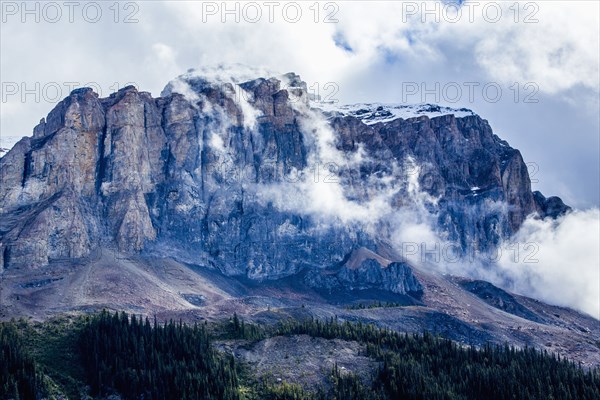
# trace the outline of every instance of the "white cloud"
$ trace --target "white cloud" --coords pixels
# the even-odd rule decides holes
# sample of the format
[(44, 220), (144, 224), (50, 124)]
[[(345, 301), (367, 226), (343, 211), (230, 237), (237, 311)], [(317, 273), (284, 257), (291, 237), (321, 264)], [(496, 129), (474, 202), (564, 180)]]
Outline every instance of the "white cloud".
[[(171, 78), (182, 72), (177, 62), (177, 52), (173, 47), (161, 42), (157, 42), (152, 45), (152, 52), (149, 54), (145, 63), (149, 75), (154, 76), (157, 81), (164, 81), (163, 75), (168, 73)], [(140, 90), (146, 90), (143, 86)]]
[[(279, 210), (297, 212), (328, 221), (333, 224), (359, 223), (368, 231), (372, 231), (380, 222), (384, 215), (389, 215), (393, 210), (391, 203), (393, 197), (400, 189), (399, 183), (387, 177), (376, 178), (380, 183), (378, 190), (371, 190), (367, 195), (367, 200), (362, 202), (351, 200), (349, 195), (350, 188), (342, 184), (341, 173), (348, 169), (357, 170), (361, 164), (368, 161), (362, 148), (350, 154), (338, 150), (335, 145), (335, 134), (327, 121), (320, 111), (312, 109), (300, 101), (291, 102), (300, 113), (299, 124), (310, 152), (307, 157), (308, 166), (302, 171), (294, 171), (280, 183), (259, 186), (257, 191), (259, 198), (264, 202), (272, 202)], [(397, 172), (396, 179), (402, 180), (402, 176)]]
[(174, 50), (170, 47), (162, 43), (157, 43), (153, 45), (153, 49), (155, 52), (158, 59), (159, 60), (167, 64), (173, 64), (175, 61), (175, 54)]
[(518, 293), (537, 298), (552, 304), (567, 306), (584, 311), (600, 320), (600, 253), (599, 249), (600, 237), (600, 210), (593, 209), (586, 211), (576, 211), (561, 218), (557, 221), (528, 218), (511, 242), (519, 245), (510, 249), (518, 249), (518, 253), (514, 251), (504, 251), (499, 263), (501, 274), (511, 280), (511, 288)]
[[(562, 2), (538, 2), (535, 6), (526, 10), (521, 7), (521, 21), (527, 14), (535, 11), (535, 7), (539, 7), (539, 12), (535, 12), (535, 18), (540, 22), (530, 23), (516, 23), (510, 19), (502, 19), (503, 25), (481, 31), (476, 48), (476, 54), (479, 62), (492, 78), (506, 83), (521, 82), (536, 82), (542, 91), (550, 93), (558, 93), (580, 85), (595, 91), (599, 91), (598, 69), (599, 55), (597, 50), (600, 46), (597, 33), (598, 27), (599, 2), (581, 2), (573, 1), (567, 6)], [(511, 5), (507, 2), (504, 9), (505, 13), (509, 14), (513, 11), (508, 9)]]

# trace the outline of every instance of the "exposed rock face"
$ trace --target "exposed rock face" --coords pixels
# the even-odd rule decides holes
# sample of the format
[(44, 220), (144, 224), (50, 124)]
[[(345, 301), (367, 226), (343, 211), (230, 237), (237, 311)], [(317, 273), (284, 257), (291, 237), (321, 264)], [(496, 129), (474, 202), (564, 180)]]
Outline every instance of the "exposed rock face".
[(476, 280), (475, 281), (463, 280), (458, 283), (464, 288), (474, 294), (492, 306), (501, 310), (534, 322), (543, 322), (542, 318), (518, 302), (515, 297), (501, 289), (496, 287), (488, 282)]
[(370, 172), (390, 170), (389, 160), (413, 157), (421, 167), (418, 176), (420, 189), (437, 198), (438, 222), (448, 235), (449, 239), (460, 243), (463, 250), (473, 246), (480, 250), (488, 250), (516, 231), (527, 216), (536, 212), (542, 217), (564, 213), (567, 206), (557, 207), (557, 213), (547, 214), (547, 208), (534, 199), (526, 166), (519, 151), (513, 148), (493, 134), (488, 122), (475, 115), (456, 118), (451, 114), (430, 119), (426, 117), (380, 123), (368, 126), (357, 122), (352, 116), (333, 120), (332, 124), (344, 139), (340, 147), (345, 151), (354, 151), (359, 143), (365, 144), (370, 155), (378, 160)]
[[(97, 246), (113, 246), (124, 252), (167, 252), (199, 264), (214, 266), (227, 275), (245, 275), (253, 279), (274, 279), (343, 262), (352, 250), (362, 246), (376, 250), (380, 244), (390, 242), (395, 223), (388, 217), (416, 205), (436, 220), (435, 227), (443, 238), (457, 242), (462, 252), (472, 247), (489, 250), (514, 233), (530, 213), (555, 217), (569, 209), (559, 200), (532, 193), (528, 173), (520, 153), (494, 135), (488, 123), (476, 115), (409, 118), (366, 125), (360, 119), (311, 108), (305, 83), (295, 74), (235, 83), (216, 83), (190, 73), (169, 84), (159, 99), (129, 86), (102, 100), (89, 88), (75, 90), (35, 127), (33, 137), (23, 139), (0, 160), (0, 268), (38, 267), (58, 258), (84, 258)], [(372, 285), (399, 293), (421, 290), (405, 265), (395, 262), (384, 267), (367, 260), (357, 269), (343, 269), (334, 277), (340, 285)], [(322, 196), (310, 185), (333, 177), (335, 181)], [(327, 195), (339, 195), (346, 203), (332, 206)], [(416, 167), (411, 174), (401, 170), (408, 163)], [(387, 210), (385, 215), (376, 215), (381, 208)]]
[(382, 265), (374, 259), (366, 259), (355, 269), (344, 267), (333, 273), (328, 271), (322, 272), (315, 271), (307, 277), (306, 281), (310, 286), (331, 291), (348, 290), (346, 291), (377, 289), (398, 294), (417, 296), (422, 292), (423, 288), (412, 272), (409, 266), (400, 262), (393, 262), (386, 265)]
[(535, 203), (541, 214), (549, 217), (556, 218), (562, 215), (568, 211), (572, 209), (565, 205), (562, 200), (558, 197), (554, 196), (547, 198), (541, 193), (538, 191), (534, 191), (533, 194)]

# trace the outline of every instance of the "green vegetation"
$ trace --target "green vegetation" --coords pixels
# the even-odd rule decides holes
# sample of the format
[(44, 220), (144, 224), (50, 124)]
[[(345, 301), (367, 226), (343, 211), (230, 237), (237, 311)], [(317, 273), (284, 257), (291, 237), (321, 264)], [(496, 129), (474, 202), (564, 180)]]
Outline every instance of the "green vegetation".
[(266, 338), (268, 336), (266, 330), (260, 326), (253, 324), (247, 324), (234, 313), (233, 317), (228, 320), (218, 323), (213, 324), (212, 331), (213, 336), (222, 339), (230, 339), (259, 340)]
[[(553, 399), (576, 400), (600, 398), (600, 370), (585, 371), (570, 361), (530, 348), (520, 350), (507, 346), (496, 346), (488, 345), (481, 349), (464, 348), (449, 340), (436, 337), (426, 332), (422, 335), (408, 335), (363, 324), (339, 323), (332, 319), (325, 322), (315, 320), (286, 322), (279, 327), (278, 334), (306, 334), (317, 337), (353, 340), (367, 344), (367, 354), (381, 360), (383, 365), (374, 383), (374, 388), (383, 387), (385, 394), (374, 394), (370, 397), (360, 397), (367, 399), (510, 399)], [(347, 384), (355, 383), (351, 380)]]
[(356, 375), (349, 373), (342, 373), (335, 364), (329, 377), (330, 383), (330, 388), (320, 387), (312, 391), (307, 391), (300, 385), (291, 383), (283, 382), (276, 384), (262, 380), (257, 384), (255, 392), (257, 396), (251, 400), (329, 400), (333, 399), (346, 400), (357, 400), (379, 398), (373, 397), (372, 388), (364, 385)]
[(42, 324), (35, 324), (21, 323), (20, 328), (28, 350), (40, 367), (46, 378), (50, 398), (63, 394), (69, 398), (81, 398), (81, 393), (85, 393), (85, 372), (81, 363), (81, 358), (77, 342), (81, 331), (86, 323), (86, 318), (82, 317), (71, 318), (67, 317), (59, 317)]
[[(313, 319), (304, 321), (288, 320), (272, 328), (246, 323), (236, 315), (220, 323), (187, 325), (180, 322), (159, 323), (123, 313), (103, 312), (95, 315), (72, 318), (63, 317), (40, 324), (32, 324), (22, 321), (0, 323), (0, 399), (23, 399), (58, 398), (61, 393), (70, 399), (87, 396), (104, 397), (117, 393), (124, 399), (168, 399), (310, 400), (459, 399), (600, 399), (600, 370), (587, 371), (567, 360), (529, 348), (519, 350), (506, 346), (462, 347), (454, 342), (425, 333), (408, 335), (359, 323), (339, 322), (334, 319), (323, 321)], [(370, 383), (357, 376), (334, 367), (329, 374), (326, 385), (308, 389), (294, 383), (277, 381), (265, 376), (257, 377), (251, 367), (217, 351), (212, 344), (213, 339), (242, 340), (250, 343), (272, 336), (305, 334), (315, 337), (356, 341), (365, 345), (366, 355), (380, 361), (380, 367)]]
[(93, 395), (106, 395), (116, 391), (126, 399), (163, 399), (167, 398), (186, 399), (199, 398), (209, 400), (228, 400), (239, 399), (237, 392), (238, 385), (233, 356), (226, 357), (217, 353), (212, 346), (205, 326), (188, 326), (181, 323), (176, 324), (172, 321), (161, 326), (155, 320), (153, 326), (148, 319), (142, 320), (124, 313), (111, 315), (106, 311), (90, 319), (81, 333), (79, 342), (84, 366), (87, 372), (87, 382), (91, 385)]
[(40, 394), (45, 391), (40, 374), (33, 359), (24, 348), (24, 343), (17, 329), (17, 324), (13, 322), (6, 324), (0, 324), (0, 393), (2, 398), (25, 399), (35, 399)]

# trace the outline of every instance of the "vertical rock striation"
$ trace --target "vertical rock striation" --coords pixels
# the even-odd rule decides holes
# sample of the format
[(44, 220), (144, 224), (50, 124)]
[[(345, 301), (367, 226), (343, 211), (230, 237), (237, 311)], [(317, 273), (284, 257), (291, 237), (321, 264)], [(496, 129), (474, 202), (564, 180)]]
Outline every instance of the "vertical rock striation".
[[(169, 83), (159, 99), (129, 86), (102, 100), (89, 88), (76, 89), (33, 129), (33, 136), (24, 138), (0, 159), (0, 268), (35, 268), (57, 259), (85, 259), (96, 247), (115, 247), (124, 253), (159, 252), (213, 267), (229, 275), (244, 275), (253, 279), (275, 279), (344, 262), (350, 251), (362, 246), (372, 249), (392, 241), (393, 215), (416, 204), (414, 193), (426, 195), (429, 200), (421, 205), (435, 221), (435, 228), (444, 239), (456, 242), (464, 253), (470, 248), (491, 249), (516, 232), (528, 214), (555, 217), (569, 210), (558, 198), (532, 193), (527, 168), (520, 153), (493, 134), (487, 122), (476, 115), (402, 118), (368, 125), (356, 117), (312, 108), (305, 84), (295, 73), (267, 79), (215, 81), (191, 72)], [(366, 277), (364, 284), (385, 280), (384, 288), (398, 292), (420, 290), (418, 285), (400, 263), (378, 272), (368, 263), (356, 270), (345, 269), (336, 276), (337, 281), (356, 286), (359, 273)], [(373, 210), (373, 215), (341, 209), (322, 214), (319, 200), (336, 193), (357, 210)], [(336, 179), (322, 195), (307, 196), (317, 166)], [(400, 171), (408, 159), (415, 166), (413, 179)], [(383, 207), (371, 207), (385, 192)], [(384, 208), (388, 214), (377, 215)], [(346, 210), (350, 217), (340, 217)]]

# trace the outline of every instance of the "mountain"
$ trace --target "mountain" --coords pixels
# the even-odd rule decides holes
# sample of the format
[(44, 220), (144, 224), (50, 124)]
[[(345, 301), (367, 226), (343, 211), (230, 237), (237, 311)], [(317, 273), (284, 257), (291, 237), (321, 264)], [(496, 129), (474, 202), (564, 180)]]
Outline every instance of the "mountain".
[[(571, 310), (551, 306), (492, 287), (466, 283), (435, 272), (440, 262), (468, 263), (475, 255), (482, 268), (494, 268), (488, 257), (516, 232), (527, 217), (554, 218), (570, 211), (560, 199), (532, 192), (527, 167), (519, 151), (495, 135), (487, 121), (471, 111), (427, 104), (414, 106), (374, 104), (344, 106), (322, 103), (308, 93), (307, 86), (295, 73), (272, 77), (233, 76), (223, 69), (213, 73), (192, 70), (170, 82), (158, 98), (129, 86), (103, 99), (89, 88), (76, 89), (55, 107), (32, 131), (0, 159), (0, 256), (2, 316), (28, 315), (41, 319), (59, 313), (111, 308), (190, 319), (211, 318), (233, 310), (264, 323), (289, 315), (341, 316), (351, 320), (363, 320), (405, 331), (432, 330), (456, 340), (477, 344), (492, 341), (545, 347), (589, 364), (600, 364), (596, 341), (600, 340), (599, 321)], [(356, 309), (349, 307), (382, 300), (401, 307)]]
[[(531, 212), (544, 217), (549, 209), (556, 215), (568, 210), (559, 199), (532, 193), (526, 166), (519, 152), (494, 135), (487, 122), (471, 112), (458, 118), (446, 108), (439, 117), (396, 118), (379, 124), (362, 124), (364, 114), (375, 115), (364, 108), (346, 115), (336, 112), (326, 114), (310, 107), (305, 83), (292, 73), (282, 80), (261, 78), (239, 84), (212, 82), (190, 73), (169, 84), (160, 99), (129, 86), (102, 100), (89, 88), (75, 90), (35, 127), (33, 137), (23, 139), (2, 160), (2, 188), (0, 192), (3, 213), (28, 215), (2, 224), (2, 258), (4, 267), (24, 262), (40, 266), (56, 258), (86, 258), (101, 242), (116, 246), (122, 252), (136, 252), (170, 244), (195, 258), (202, 257), (226, 274), (261, 279), (280, 278), (333, 259), (340, 261), (357, 245), (371, 246), (389, 240), (392, 227), (376, 219), (381, 215), (347, 215), (301, 203), (322, 195), (305, 186), (313, 184), (327, 195), (340, 196), (360, 213), (380, 201), (391, 212), (411, 205), (416, 190), (422, 190), (436, 210), (439, 229), (465, 251), (472, 245), (487, 250), (513, 234)], [(297, 255), (279, 254), (271, 247), (283, 244), (294, 246)], [(375, 236), (367, 231), (375, 226), (380, 232)], [(190, 96), (176, 93), (181, 85)], [(414, 165), (407, 172), (407, 159)]]

